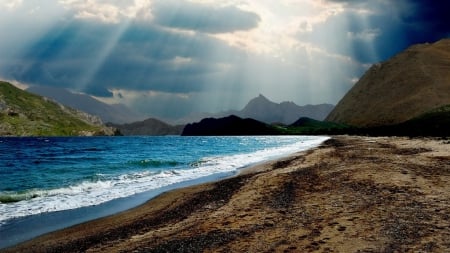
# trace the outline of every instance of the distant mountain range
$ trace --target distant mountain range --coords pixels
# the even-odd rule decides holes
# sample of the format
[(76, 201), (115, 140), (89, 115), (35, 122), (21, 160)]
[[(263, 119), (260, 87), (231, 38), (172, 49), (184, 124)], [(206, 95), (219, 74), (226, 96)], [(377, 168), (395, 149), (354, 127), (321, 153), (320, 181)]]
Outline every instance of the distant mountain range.
[(114, 104), (112, 105), (104, 103), (88, 95), (73, 93), (66, 89), (62, 88), (46, 86), (32, 86), (27, 89), (27, 91), (46, 97), (50, 98), (62, 104), (88, 113), (100, 117), (103, 122), (109, 122), (119, 124), (133, 122), (145, 119), (145, 116), (137, 114), (123, 104)]
[(97, 117), (62, 105), (41, 96), (30, 93), (17, 88), (9, 83), (0, 81), (0, 136), (80, 136), (103, 135), (112, 135), (116, 134), (114, 129), (103, 125), (101, 120)]
[(233, 115), (221, 118), (208, 118), (204, 119), (199, 122), (186, 125), (182, 133), (185, 136), (213, 136), (232, 135), (230, 136), (241, 135), (295, 135), (328, 134), (343, 134), (352, 129), (350, 127), (340, 124), (320, 121), (309, 118), (303, 117), (299, 119), (290, 125), (285, 125), (269, 124), (249, 118), (244, 119), (234, 115)]
[[(217, 118), (224, 118), (231, 119), (227, 117), (233, 115), (240, 118), (251, 119), (263, 122), (267, 124), (276, 122), (275, 123), (287, 125), (297, 120), (301, 117), (309, 117), (320, 120), (324, 119), (328, 113), (332, 110), (334, 106), (329, 104), (313, 105), (299, 106), (292, 102), (283, 102), (279, 104), (272, 102), (262, 95), (253, 99), (240, 111), (229, 111), (213, 114), (205, 113), (185, 118), (179, 121), (177, 125), (171, 125), (158, 119), (152, 118), (142, 121), (123, 124), (107, 124), (119, 129), (122, 134), (127, 135), (178, 135), (182, 133), (185, 124), (201, 121), (202, 119)], [(234, 124), (238, 121), (234, 118)], [(223, 123), (229, 124), (231, 122), (221, 122)], [(203, 132), (204, 130), (199, 131)]]
[[(148, 128), (155, 128), (155, 132), (151, 129), (143, 132), (156, 133), (160, 130), (160, 123), (168, 124), (158, 119), (144, 121), (145, 116), (136, 113), (124, 105), (120, 104), (109, 105), (98, 100), (88, 95), (74, 93), (66, 89), (62, 88), (46, 86), (30, 86), (27, 91), (50, 98), (62, 104), (88, 113), (100, 117), (102, 121), (111, 123), (122, 128), (125, 135), (128, 132), (142, 133), (143, 123)], [(243, 118), (252, 118), (267, 123), (279, 123), (289, 125), (301, 117), (307, 117), (318, 120), (323, 120), (332, 110), (334, 106), (330, 104), (309, 105), (299, 106), (292, 102), (274, 103), (261, 94), (253, 99), (240, 111), (234, 110), (226, 111), (218, 113), (199, 113), (177, 120), (169, 121), (174, 125), (185, 125), (185, 124), (199, 121), (204, 118), (219, 118), (231, 115), (236, 115)], [(134, 126), (142, 130), (131, 130)], [(153, 127), (152, 122), (156, 124)]]
[[(419, 44), (411, 47), (385, 62), (373, 65), (337, 105), (326, 119), (328, 121), (346, 124), (358, 127), (376, 127), (399, 124), (418, 117), (439, 108), (450, 104), (450, 39), (444, 39), (432, 44)], [(424, 126), (432, 123), (430, 120)]]
[(331, 111), (333, 110), (334, 106), (330, 104), (309, 105), (301, 106), (298, 105), (293, 102), (286, 102), (276, 103), (271, 101), (262, 95), (261, 95), (251, 100), (237, 115), (243, 118), (252, 118), (267, 123), (279, 123), (288, 125), (291, 124), (302, 117), (306, 117), (317, 120), (324, 120)]
[(196, 115), (192, 115), (176, 122), (183, 124), (199, 121), (204, 118), (221, 118), (233, 115), (243, 118), (250, 118), (269, 124), (276, 123), (288, 125), (299, 119), (301, 117), (306, 117), (318, 120), (324, 120), (334, 107), (333, 105), (329, 104), (310, 105), (300, 106), (292, 102), (286, 102), (276, 103), (271, 101), (261, 94), (259, 96), (249, 101), (247, 105), (241, 111), (234, 110), (217, 113), (205, 113)]

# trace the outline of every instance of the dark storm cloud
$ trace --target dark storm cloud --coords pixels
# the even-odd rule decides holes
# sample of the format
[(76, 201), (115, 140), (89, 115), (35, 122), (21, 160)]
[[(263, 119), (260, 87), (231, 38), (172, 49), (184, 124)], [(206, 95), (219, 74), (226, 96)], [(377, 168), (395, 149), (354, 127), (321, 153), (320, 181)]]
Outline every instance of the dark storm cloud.
[(375, 44), (376, 49), (381, 59), (384, 60), (403, 50), (413, 44), (430, 42), (431, 43), (444, 38), (450, 37), (450, 15), (447, 14), (450, 9), (450, 1), (440, 1), (406, 0), (398, 3), (396, 10), (399, 15), (395, 18), (391, 17), (387, 15), (383, 16), (382, 13), (371, 17), (371, 21), (374, 26), (382, 27), (383, 33), (376, 39)]
[(420, 42), (428, 40), (436, 40), (441, 38), (450, 36), (450, 1), (437, 1), (415, 0), (410, 0), (408, 1), (412, 6), (412, 12), (408, 13), (403, 13), (402, 19), (408, 29), (408, 39), (414, 42)]
[(190, 2), (175, 0), (165, 1), (159, 1), (154, 5), (153, 13), (155, 16), (155, 22), (161, 25), (175, 28), (191, 30), (209, 33), (218, 33), (231, 32), (241, 30), (248, 30), (257, 27), (260, 21), (260, 17), (256, 14), (251, 12), (241, 10), (234, 6), (216, 7), (211, 5), (199, 4)]
[[(123, 88), (137, 90), (150, 90), (177, 93), (193, 92), (201, 90), (207, 85), (214, 86), (220, 78), (222, 64), (238, 62), (241, 51), (211, 37), (199, 35), (191, 35), (171, 32), (154, 26), (135, 23), (131, 23), (112, 47), (111, 51), (101, 59), (100, 52), (111, 43), (111, 38), (118, 29), (118, 25), (111, 24), (89, 23), (79, 21), (57, 26), (33, 44), (33, 46), (14, 62), (4, 64), (1, 74), (7, 78), (13, 79), (32, 84), (41, 84), (73, 88), (97, 96), (110, 96), (109, 88)], [(87, 74), (92, 72), (92, 76), (85, 80)]]
[[(330, 2), (345, 3), (348, 9), (357, 8), (362, 8), (374, 12), (368, 16), (366, 29), (379, 30), (380, 32), (371, 45), (375, 50), (376, 54), (376, 59), (367, 54), (367, 44), (357, 40), (350, 41), (356, 58), (362, 62), (368, 62), (375, 60), (384, 60), (403, 50), (408, 46), (419, 43), (432, 42), (445, 38), (450, 37), (450, 15), (448, 14), (450, 9), (450, 1), (410, 0), (388, 1), (370, 1), (340, 0), (327, 0)], [(350, 11), (346, 12), (349, 23), (349, 31), (358, 33), (358, 29), (361, 29), (361, 20), (358, 13)]]

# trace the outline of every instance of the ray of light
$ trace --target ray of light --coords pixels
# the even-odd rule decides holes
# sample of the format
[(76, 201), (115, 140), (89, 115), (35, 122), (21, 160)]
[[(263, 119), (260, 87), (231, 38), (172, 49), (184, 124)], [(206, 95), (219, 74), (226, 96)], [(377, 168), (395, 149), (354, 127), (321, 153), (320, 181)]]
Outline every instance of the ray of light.
[[(0, 46), (0, 55), (2, 56), (0, 60), (0, 72), (11, 66), (15, 66), (15, 71), (8, 78), (15, 78), (14, 75), (18, 75), (28, 72), (37, 62), (27, 59), (27, 55), (36, 43), (42, 38), (52, 32), (57, 33), (63, 31), (54, 29), (64, 20), (66, 13), (59, 5), (53, 5), (48, 8), (43, 9), (36, 3), (32, 2), (10, 1), (10, 8), (0, 10), (0, 36), (3, 38)], [(21, 18), (17, 19), (18, 13), (21, 13)]]
[(103, 49), (99, 50), (97, 54), (92, 56), (92, 60), (91, 65), (89, 65), (87, 69), (82, 75), (79, 81), (76, 85), (76, 89), (80, 91), (84, 91), (88, 85), (90, 85), (96, 73), (97, 73), (108, 57), (115, 48), (119, 40), (123, 34), (129, 26), (131, 21), (127, 20), (119, 24), (117, 28), (112, 32), (106, 40), (107, 43), (103, 45)]

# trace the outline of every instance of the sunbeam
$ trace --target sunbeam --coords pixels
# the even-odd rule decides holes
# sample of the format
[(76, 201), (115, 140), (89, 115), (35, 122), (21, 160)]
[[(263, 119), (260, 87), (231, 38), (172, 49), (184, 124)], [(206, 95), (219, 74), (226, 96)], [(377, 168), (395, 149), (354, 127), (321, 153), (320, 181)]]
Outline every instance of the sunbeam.
[(97, 85), (94, 83), (92, 83), (92, 79), (102, 66), (107, 59), (111, 52), (115, 49), (118, 42), (121, 37), (130, 25), (130, 19), (121, 23), (110, 33), (108, 37), (103, 39), (107, 42), (103, 44), (101, 49), (95, 54), (91, 56), (90, 60), (91, 60), (89, 65), (86, 71), (82, 75), (79, 81), (74, 88), (81, 91), (85, 91), (88, 85)]
[(292, 101), (300, 105), (324, 103), (336, 104), (368, 67), (377, 62), (385, 60), (414, 42), (430, 42), (449, 36), (447, 6), (444, 2), (435, 3), (436, 9), (423, 0), (386, 1), (306, 0), (255, 1), (251, 0), (140, 0), (128, 1), (106, 0), (54, 0), (32, 1), (0, 0), (0, 28), (2, 39), (0, 46), (0, 78), (30, 85), (43, 85), (66, 88), (100, 98), (109, 103), (121, 103), (145, 114), (165, 118), (177, 118), (196, 113), (240, 109), (252, 98), (262, 94), (277, 102)]

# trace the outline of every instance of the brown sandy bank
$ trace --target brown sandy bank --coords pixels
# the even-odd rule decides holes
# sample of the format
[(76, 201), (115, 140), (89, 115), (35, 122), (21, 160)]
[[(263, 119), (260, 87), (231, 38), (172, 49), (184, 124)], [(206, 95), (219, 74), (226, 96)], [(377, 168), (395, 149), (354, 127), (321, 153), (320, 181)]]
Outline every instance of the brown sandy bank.
[(371, 138), (338, 136), (331, 139), (318, 148), (250, 169), (238, 176), (217, 182), (172, 191), (161, 195), (142, 206), (123, 213), (45, 235), (5, 251), (14, 252), (307, 252), (311, 251), (326, 252), (450, 252), (450, 144), (446, 141), (438, 140), (395, 138)]

